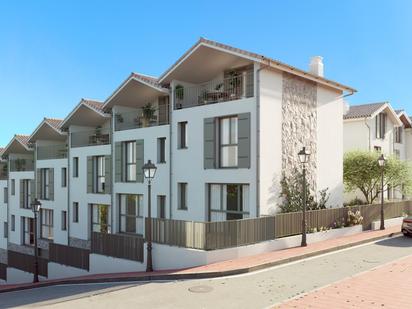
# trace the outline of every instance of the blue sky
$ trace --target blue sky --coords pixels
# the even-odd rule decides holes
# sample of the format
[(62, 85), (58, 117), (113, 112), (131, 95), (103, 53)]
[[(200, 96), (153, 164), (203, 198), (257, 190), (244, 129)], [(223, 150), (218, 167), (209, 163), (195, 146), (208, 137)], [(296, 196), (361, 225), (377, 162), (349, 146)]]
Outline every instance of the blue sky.
[(164, 71), (201, 36), (269, 56), (300, 68), (307, 69), (310, 56), (321, 54), (324, 58), (326, 77), (354, 87), (360, 92), (349, 99), (352, 104), (389, 100), (395, 108), (403, 108), (412, 113), (412, 17), (412, 1), (366, 1), (311, 1), (167, 1), (22, 1), (2, 0), (0, 4), (0, 145), (6, 145), (15, 133), (30, 134), (44, 117), (64, 118), (83, 97), (103, 100), (133, 71), (159, 76)]

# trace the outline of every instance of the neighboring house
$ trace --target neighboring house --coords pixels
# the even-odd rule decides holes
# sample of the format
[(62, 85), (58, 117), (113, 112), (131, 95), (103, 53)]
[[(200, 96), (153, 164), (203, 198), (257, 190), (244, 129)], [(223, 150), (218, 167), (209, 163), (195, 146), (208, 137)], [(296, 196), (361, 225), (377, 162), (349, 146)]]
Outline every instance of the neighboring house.
[(0, 148), (0, 264), (7, 264), (7, 246), (8, 224), (7, 216), (8, 210), (7, 212), (8, 196), (8, 164), (6, 160), (2, 159), (2, 156), (4, 152), (4, 148)]
[(40, 237), (43, 243), (43, 247), (48, 248), (47, 243), (51, 241), (60, 244), (68, 244), (67, 229), (68, 196), (67, 173), (68, 164), (67, 155), (67, 134), (61, 131), (60, 126), (63, 120), (55, 119), (45, 118), (34, 131), (29, 139), (35, 151), (35, 188), (36, 196), (42, 204), (39, 216), (40, 218)]
[[(23, 234), (32, 235), (32, 212), (20, 206), (19, 196), (29, 200), (35, 197), (40, 198), (47, 223), (47, 241), (89, 250), (93, 232), (117, 234), (145, 235), (144, 219), (148, 214), (147, 182), (144, 178), (142, 167), (149, 159), (157, 165), (157, 172), (152, 187), (152, 216), (167, 219), (194, 221), (222, 221), (257, 217), (277, 213), (280, 201), (280, 182), (283, 175), (291, 176), (302, 169), (297, 153), (305, 146), (311, 153), (306, 175), (312, 192), (328, 188), (331, 195), (327, 206), (337, 207), (343, 204), (343, 174), (342, 167), (343, 149), (342, 145), (344, 104), (343, 97), (353, 93), (354, 89), (327, 79), (323, 75), (322, 57), (315, 57), (311, 60), (309, 73), (267, 57), (205, 39), (201, 39), (159, 78), (133, 73), (103, 102), (83, 99), (64, 120), (44, 119), (30, 137), (14, 138), (6, 148), (5, 155), (9, 157), (11, 168), (14, 159), (36, 160), (29, 171), (10, 171), (9, 181), (14, 180), (14, 193), (27, 183), (27, 193), (11, 195), (9, 186), (9, 213), (14, 216), (13, 231), (9, 215), (9, 249), (16, 250), (27, 241)], [(93, 253), (93, 261), (99, 261), (101, 270), (106, 271), (116, 265), (125, 271), (136, 270), (142, 265), (121, 264), (119, 260), (106, 260)], [(90, 268), (95, 267), (91, 257)]]
[(112, 147), (111, 140), (111, 116), (103, 112), (103, 103), (94, 100), (82, 99), (69, 115), (63, 121), (60, 128), (68, 133), (69, 137), (68, 158), (68, 180), (69, 184), (68, 217), (69, 245), (82, 248), (90, 248), (90, 236), (92, 230), (111, 232), (112, 219), (111, 212), (112, 198), (111, 194), (112, 186), (111, 177), (112, 173), (111, 162)]
[[(401, 159), (406, 159), (405, 134), (405, 126), (411, 127), (405, 116), (400, 117), (398, 112), (395, 111), (388, 102), (382, 102), (376, 103), (351, 106), (343, 118), (344, 127), (343, 142), (344, 152), (355, 150), (377, 151), (386, 155), (394, 155)], [(345, 195), (345, 201), (349, 201), (355, 197), (363, 199), (363, 195), (359, 192), (347, 192)], [(401, 194), (388, 189), (386, 197), (390, 199), (393, 198), (402, 198)]]
[(395, 154), (399, 154), (400, 159), (412, 161), (412, 122), (410, 117), (406, 114), (404, 110), (395, 110), (398, 116), (402, 123), (402, 126), (395, 130)]

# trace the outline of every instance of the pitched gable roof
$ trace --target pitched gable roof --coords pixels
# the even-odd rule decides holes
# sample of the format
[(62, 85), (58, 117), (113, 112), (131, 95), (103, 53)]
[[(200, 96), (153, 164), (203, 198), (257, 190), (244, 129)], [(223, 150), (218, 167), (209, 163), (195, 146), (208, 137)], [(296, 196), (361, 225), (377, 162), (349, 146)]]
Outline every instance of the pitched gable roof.
[(342, 117), (345, 119), (349, 119), (364, 118), (371, 117), (372, 115), (386, 104), (388, 104), (385, 102), (381, 102), (377, 103), (373, 103), (360, 105), (350, 106), (349, 111)]
[(29, 141), (30, 136), (26, 135), (22, 135), (16, 134), (11, 140), (9, 143), (3, 150), (2, 156), (5, 156), (12, 152), (11, 151), (11, 150), (20, 152), (22, 150), (25, 152), (29, 152), (33, 151), (33, 149), (30, 144)]
[[(33, 132), (30, 136), (29, 141), (30, 142), (34, 142), (36, 139), (49, 139), (49, 137), (54, 137), (61, 138), (64, 134), (60, 128), (61, 125), (63, 121), (64, 120), (52, 118), (44, 118), (42, 121)], [(46, 131), (47, 138), (44, 138), (44, 134)], [(52, 130), (49, 129), (51, 128)]]
[(356, 92), (356, 90), (350, 87), (325, 78), (300, 69), (296, 67), (286, 64), (269, 57), (234, 47), (201, 37), (196, 44), (195, 44), (187, 51), (167, 70), (159, 77), (159, 82), (162, 83), (168, 75), (199, 47), (202, 46), (207, 46), (213, 48), (218, 49), (247, 58), (251, 60), (273, 68), (306, 78), (317, 82), (322, 83), (334, 88), (337, 88), (343, 91)]
[(43, 119), (52, 127), (55, 129), (60, 131), (60, 125), (61, 125), (63, 121), (62, 119), (48, 118)]
[(15, 135), (15, 139), (24, 146), (28, 148), (30, 148), (29, 140), (30, 136), (28, 135)]

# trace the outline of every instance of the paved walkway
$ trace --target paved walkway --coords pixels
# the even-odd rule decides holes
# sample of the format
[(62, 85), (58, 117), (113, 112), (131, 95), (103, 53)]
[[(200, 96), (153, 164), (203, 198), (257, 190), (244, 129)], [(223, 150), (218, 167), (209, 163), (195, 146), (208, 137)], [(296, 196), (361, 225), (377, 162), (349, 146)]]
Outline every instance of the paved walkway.
[(412, 255), (368, 271), (343, 280), (339, 282), (309, 293), (296, 299), (287, 302), (274, 308), (315, 308), (319, 309), (342, 308), (391, 308), (395, 309), (404, 308), (411, 308), (412, 297), (410, 293), (412, 285)]
[(50, 280), (46, 280), (36, 284), (31, 283), (14, 285), (0, 285), (0, 293), (3, 292), (60, 284), (119, 281), (132, 281), (165, 280), (196, 279), (218, 277), (245, 273), (306, 258), (312, 256), (318, 255), (359, 244), (368, 242), (387, 237), (392, 234), (400, 232), (400, 226), (394, 226), (382, 231), (368, 231), (353, 235), (333, 239), (308, 245), (307, 247), (298, 247), (270, 252), (258, 255), (215, 263), (208, 265), (178, 270), (155, 271), (151, 273), (141, 272), (118, 273), (90, 275), (63, 279)]

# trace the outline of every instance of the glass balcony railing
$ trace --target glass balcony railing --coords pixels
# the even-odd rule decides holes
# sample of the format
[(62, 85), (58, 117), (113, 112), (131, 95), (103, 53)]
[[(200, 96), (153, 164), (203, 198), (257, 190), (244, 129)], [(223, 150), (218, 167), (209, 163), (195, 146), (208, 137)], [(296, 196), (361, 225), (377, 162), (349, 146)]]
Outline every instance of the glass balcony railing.
[(94, 129), (96, 130), (89, 131), (75, 132), (71, 133), (71, 146), (72, 148), (79, 147), (91, 146), (104, 145), (110, 144), (110, 130), (106, 129)]
[(21, 159), (17, 158), (15, 159), (11, 159), (10, 162), (10, 170), (11, 172), (28, 171), (34, 171), (34, 160), (32, 159)]
[(52, 145), (38, 146), (37, 149), (37, 160), (58, 159), (62, 159), (67, 158), (67, 145), (63, 144), (60, 144), (56, 145)]

